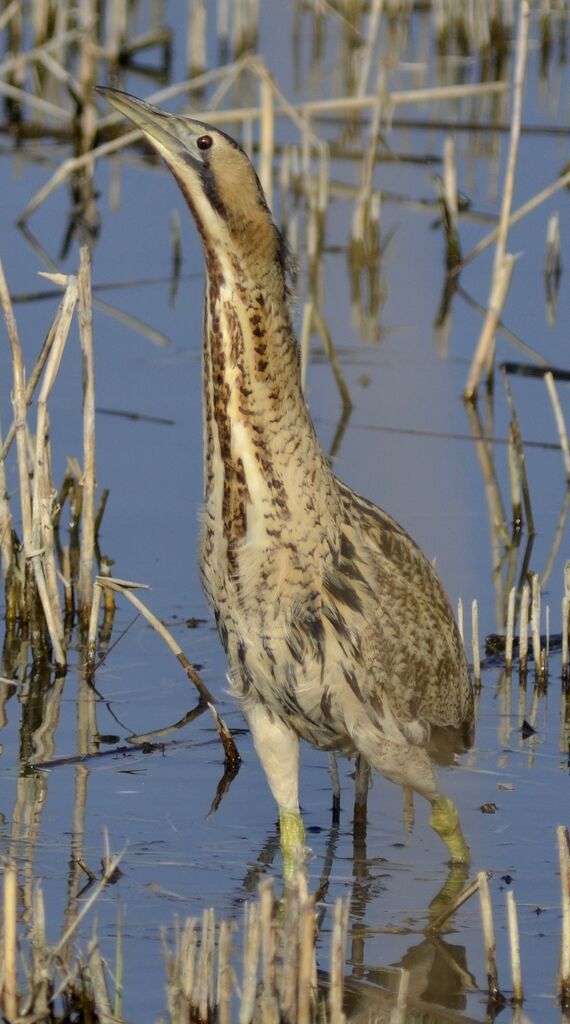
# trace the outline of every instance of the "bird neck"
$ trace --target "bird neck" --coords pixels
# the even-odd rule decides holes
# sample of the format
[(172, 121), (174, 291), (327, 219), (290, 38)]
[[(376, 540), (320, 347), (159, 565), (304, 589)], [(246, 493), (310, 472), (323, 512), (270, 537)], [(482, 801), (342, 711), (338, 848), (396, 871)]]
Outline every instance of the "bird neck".
[(324, 529), (334, 511), (334, 477), (322, 452), (302, 394), (298, 352), (287, 303), (283, 272), (275, 260), (258, 262), (257, 270), (246, 260), (206, 251), (207, 279), (205, 303), (203, 366), (204, 371), (205, 511), (212, 524), (223, 524), (224, 546), (230, 570), (237, 574), (236, 547), (242, 541), (261, 548), (291, 542), (291, 530), (302, 518), (298, 511), (306, 504), (307, 512), (301, 530), (310, 530), (311, 518)]

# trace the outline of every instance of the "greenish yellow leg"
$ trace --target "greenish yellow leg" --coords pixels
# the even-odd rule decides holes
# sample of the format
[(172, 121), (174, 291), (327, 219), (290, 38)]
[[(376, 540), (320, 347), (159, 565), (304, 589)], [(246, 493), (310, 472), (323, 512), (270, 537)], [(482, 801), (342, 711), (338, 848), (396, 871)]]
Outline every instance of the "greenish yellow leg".
[(283, 872), (285, 881), (292, 879), (302, 863), (306, 852), (305, 839), (305, 830), (300, 812), (282, 809), (280, 808), (279, 815), (281, 848), (283, 860)]
[(438, 833), (445, 844), (450, 854), (451, 861), (455, 863), (470, 863), (470, 852), (462, 833), (458, 811), (452, 800), (446, 796), (440, 795), (432, 803), (432, 811), (430, 819), (430, 825)]

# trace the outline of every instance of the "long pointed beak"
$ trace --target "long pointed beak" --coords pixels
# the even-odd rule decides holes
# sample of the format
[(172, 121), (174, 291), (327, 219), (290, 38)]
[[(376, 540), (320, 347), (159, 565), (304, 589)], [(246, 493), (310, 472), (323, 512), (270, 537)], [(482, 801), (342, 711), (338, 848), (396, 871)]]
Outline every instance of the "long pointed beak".
[(122, 91), (107, 87), (97, 86), (96, 91), (102, 95), (113, 107), (130, 120), (145, 133), (164, 157), (179, 157), (186, 163), (190, 162), (198, 166), (200, 164), (189, 152), (187, 141), (191, 138), (201, 134), (208, 129), (206, 125), (199, 121), (166, 112)]

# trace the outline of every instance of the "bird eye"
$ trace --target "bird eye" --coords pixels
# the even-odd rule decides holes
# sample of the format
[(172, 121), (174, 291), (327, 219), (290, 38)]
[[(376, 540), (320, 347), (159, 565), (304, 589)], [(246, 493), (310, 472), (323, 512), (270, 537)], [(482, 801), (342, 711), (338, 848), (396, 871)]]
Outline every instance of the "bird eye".
[(204, 150), (210, 149), (214, 141), (210, 135), (205, 135), (197, 138), (197, 145), (199, 149)]

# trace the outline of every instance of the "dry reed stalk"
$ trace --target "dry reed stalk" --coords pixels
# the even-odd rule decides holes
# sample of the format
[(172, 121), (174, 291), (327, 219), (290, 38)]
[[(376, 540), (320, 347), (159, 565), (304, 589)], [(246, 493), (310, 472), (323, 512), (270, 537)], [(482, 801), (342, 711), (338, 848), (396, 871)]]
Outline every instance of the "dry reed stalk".
[(148, 590), (151, 588), (146, 584), (104, 576), (98, 576), (95, 581), (104, 589), (110, 589), (123, 595), (144, 617), (161, 637), (183, 667), (190, 679), (196, 687), (203, 702), (209, 704), (214, 703), (214, 698), (197, 672), (185, 656), (180, 646), (164, 625), (132, 591), (136, 589)]
[(8, 1021), (14, 1020), (18, 1015), (17, 958), (17, 873), (15, 864), (9, 861), (4, 863), (3, 902), (3, 979), (2, 1002), (3, 1012)]
[(504, 1002), (499, 988), (496, 959), (496, 950), (492, 909), (486, 872), (478, 872), (478, 878), (483, 934), (486, 957), (486, 968), (488, 989), (491, 1000), (495, 1002)]
[(184, 1001), (184, 1009), (183, 1020), (187, 1019), (188, 1010), (191, 1000), (197, 974), (198, 924), (196, 919), (191, 918), (186, 920), (182, 931), (177, 930), (177, 938), (174, 957), (174, 962), (177, 979), (177, 983)]
[(233, 970), (231, 964), (231, 952), (232, 946), (231, 925), (227, 920), (222, 920), (219, 926), (218, 949), (218, 969), (216, 999), (217, 1024), (231, 1024), (231, 1014), (233, 979)]
[(66, 279), (66, 287), (57, 328), (45, 367), (43, 379), (37, 402), (36, 444), (34, 462), (32, 512), (34, 552), (30, 555), (38, 589), (57, 665), (63, 666), (66, 662), (63, 640), (63, 619), (59, 592), (54, 539), (53, 514), (54, 496), (50, 470), (48, 399), (57, 378), (78, 296), (78, 280), (73, 276)]
[[(460, 85), (450, 85), (390, 91), (386, 98), (390, 109), (399, 105), (448, 101), (454, 101), (465, 98), (493, 95), (507, 91), (506, 82), (497, 81), (488, 83)], [(328, 113), (336, 114), (360, 111), (373, 108), (377, 101), (375, 95), (361, 96), (354, 95), (329, 99), (308, 101), (295, 107), (296, 111), (302, 116), (312, 117)]]
[(565, 595), (562, 600), (562, 679), (567, 682), (568, 677), (569, 655), (569, 623), (570, 601), (568, 595)]
[(56, 118), (64, 121), (68, 123), (70, 119), (70, 114), (51, 102), (36, 96), (18, 87), (12, 85), (4, 81), (0, 81), (0, 95), (3, 95), (20, 103), (25, 107), (29, 107), (41, 113), (46, 115), (51, 119)]
[(519, 646), (519, 665), (521, 674), (525, 674), (527, 670), (528, 646), (528, 627), (530, 599), (530, 590), (529, 586), (526, 582), (523, 587), (521, 602), (520, 613)]
[[(54, 341), (60, 328), (62, 317), (67, 317), (67, 301), (64, 295), (46, 337), (28, 380), (25, 391), (26, 405), (30, 404), (52, 348)], [(10, 448), (15, 436), (15, 425), (14, 420), (11, 424), (5, 439), (0, 448), (0, 463), (4, 460)], [(42, 274), (42, 276), (51, 276)]]
[(250, 1024), (254, 1014), (257, 984), (257, 976), (261, 937), (261, 927), (259, 907), (257, 904), (246, 904), (244, 908), (244, 937), (242, 993), (239, 1014), (239, 1024)]
[[(549, 199), (560, 190), (566, 188), (570, 185), (570, 171), (567, 171), (515, 210), (509, 217), (509, 228), (520, 222), (526, 216)], [(494, 243), (498, 239), (499, 228), (497, 227), (490, 232), (464, 257), (458, 270), (463, 268), (471, 262)]]
[(236, 767), (240, 762), (240, 757), (234, 740), (230, 731), (215, 709), (215, 701), (213, 697), (197, 671), (188, 659), (177, 642), (172, 635), (160, 621), (137, 596), (132, 593), (133, 588), (140, 589), (149, 589), (148, 585), (121, 580), (106, 576), (97, 576), (95, 582), (105, 589), (109, 589), (122, 594), (143, 616), (161, 637), (175, 656), (198, 691), (201, 701), (207, 705), (214, 720), (220, 740), (224, 748), (225, 762), (228, 767)]
[(112, 1011), (98, 939), (95, 935), (88, 943), (87, 949), (89, 976), (93, 992), (93, 996), (98, 1018), (102, 1024), (113, 1024), (115, 1019)]
[(541, 617), (541, 594), (540, 581), (537, 573), (532, 575), (531, 606), (531, 632), (534, 661), (537, 674), (541, 675), (541, 635), (540, 631)]
[(460, 596), (458, 600), (457, 617), (457, 623), (460, 636), (463, 643), (465, 645), (464, 634), (464, 608), (463, 601)]
[(522, 528), (522, 509), (521, 486), (519, 467), (515, 439), (515, 433), (512, 422), (509, 424), (508, 443), (508, 453), (509, 475), (511, 493), (512, 513), (513, 529), (520, 531)]
[(36, 884), (33, 896), (33, 919), (31, 941), (32, 962), (31, 967), (31, 985), (33, 992), (33, 1010), (39, 1015), (40, 1019), (48, 1019), (50, 994), (50, 986), (49, 975), (46, 969), (46, 962), (47, 956), (45, 904), (42, 890), (39, 884)]
[(92, 665), (95, 660), (97, 641), (97, 631), (102, 594), (102, 588), (98, 581), (96, 581), (93, 588), (93, 595), (89, 621), (88, 629), (86, 659), (88, 664)]
[(366, 94), (372, 61), (373, 54), (377, 44), (384, 3), (384, 0), (372, 0), (370, 7), (365, 39), (364, 44), (359, 53), (360, 68), (356, 92), (358, 96), (363, 96)]
[(273, 198), (273, 164), (275, 129), (274, 90), (271, 78), (267, 75), (263, 75), (260, 80), (260, 131), (259, 154), (259, 176), (270, 209), (272, 208)]
[(258, 889), (260, 906), (261, 934), (261, 960), (262, 1010), (261, 1017), (263, 1024), (271, 1024), (278, 1019), (279, 1013), (276, 995), (276, 937), (273, 916), (274, 897), (273, 892), (273, 882), (270, 877), (261, 882)]
[(72, 618), (74, 613), (74, 592), (72, 575), (70, 545), (64, 545), (62, 549), (62, 564), (61, 575), (64, 592), (64, 605), (66, 618)]
[(291, 881), (286, 887), (284, 896), (285, 904), (284, 915), (285, 913), (282, 958), (282, 965), (279, 989), (279, 1003), (282, 1016), (286, 1022), (295, 1022), (297, 1015), (297, 984), (299, 947), (298, 943), (299, 935), (299, 908), (298, 887)]
[(444, 141), (443, 152), (443, 173), (444, 191), (447, 209), (451, 222), (451, 226), (454, 232), (457, 233), (458, 203), (456, 153), (455, 140), (453, 136), (447, 136)]
[(511, 960), (512, 986), (513, 988), (513, 1001), (518, 1004), (523, 1003), (524, 997), (520, 953), (520, 943), (517, 912), (515, 899), (512, 890), (509, 890), (506, 895), (507, 905), (507, 913), (509, 937)]
[(475, 685), (480, 687), (481, 681), (480, 650), (479, 641), (478, 607), (477, 600), (473, 598), (471, 609), (471, 623), (472, 645), (473, 669), (473, 673)]
[(214, 952), (215, 918), (213, 908), (205, 908), (202, 917), (201, 940), (197, 976), (195, 980), (195, 985), (192, 998), (192, 1006), (198, 1013), (198, 1020), (209, 1021), (214, 1008), (213, 1001), (213, 962)]
[(0, 32), (4, 30), (12, 18), (19, 12), (21, 4), (20, 5), (20, 0), (11, 0), (11, 1), (0, 15)]
[(86, 621), (91, 608), (93, 592), (93, 566), (95, 543), (95, 500), (96, 478), (95, 441), (95, 384), (93, 342), (93, 326), (90, 253), (87, 246), (82, 246), (80, 253), (80, 267), (78, 283), (79, 307), (79, 328), (83, 365), (83, 467), (82, 482), (83, 496), (78, 581), (78, 601), (80, 614)]
[(498, 326), (508, 293), (514, 266), (517, 257), (511, 254), (505, 254), (494, 272), (488, 310), (472, 361), (464, 393), (465, 400), (471, 401), (475, 399), (483, 370), (488, 361), (494, 345), (494, 340)]
[(314, 305), (313, 301), (310, 300), (304, 304), (303, 309), (302, 323), (299, 342), (300, 350), (301, 374), (301, 381), (303, 392), (306, 392), (306, 382), (310, 351), (310, 342), (312, 326)]
[(512, 669), (514, 633), (515, 612), (516, 588), (512, 587), (509, 593), (508, 602), (505, 647), (505, 665), (506, 671), (510, 676)]
[[(13, 537), (13, 524), (9, 500), (4, 460), (0, 458), (0, 562), (4, 576), (6, 587), (6, 594), (7, 606), (6, 613), (9, 618), (14, 618), (16, 614), (16, 608), (13, 604), (13, 599), (8, 597), (9, 591), (13, 591), (13, 585), (15, 581), (15, 573), (17, 557)], [(2, 438), (0, 432), (0, 449), (2, 446)]]
[(204, 72), (207, 65), (206, 48), (207, 22), (207, 8), (205, 0), (189, 0), (187, 11), (187, 74), (189, 79), (196, 77)]
[(545, 381), (553, 409), (567, 478), (570, 480), (570, 448), (564, 415), (559, 399), (553, 375), (551, 371), (547, 371), (544, 375)]
[(297, 1004), (298, 1008), (298, 1015), (296, 1024), (311, 1024), (311, 1011), (314, 999), (313, 982), (315, 971), (314, 946), (315, 926), (315, 915), (314, 898), (303, 891), (300, 885), (299, 897), (300, 901), (300, 936)]
[(502, 191), (502, 199), (495, 256), (494, 271), (498, 271), (506, 254), (506, 248), (512, 204), (522, 116), (522, 107), (527, 56), (530, 9), (529, 0), (520, 0), (518, 34), (517, 32), (515, 66), (513, 80), (513, 94), (509, 146), (505, 176)]
[(557, 826), (557, 837), (559, 857), (561, 893), (562, 917), (561, 945), (559, 971), (559, 995), (562, 1007), (567, 1011), (570, 1007), (570, 862), (569, 837), (567, 828), (563, 826)]
[(105, 52), (108, 60), (113, 64), (117, 64), (128, 34), (128, 15), (127, 0), (114, 0), (107, 11), (106, 26), (107, 31), (105, 45)]
[[(5, 57), (0, 63), (0, 77), (5, 78), (12, 72), (17, 69), (23, 70), (28, 65), (52, 50), (66, 46), (78, 40), (81, 34), (79, 29), (74, 28), (55, 36), (51, 39), (44, 42), (40, 45), (29, 50)], [(20, 0), (15, 1), (21, 6)], [(0, 27), (1, 21), (3, 14), (0, 18)]]
[(334, 920), (331, 938), (331, 963), (328, 1000), (329, 1024), (346, 1024), (346, 1018), (343, 1012), (343, 994), (345, 951), (349, 909), (348, 900), (337, 898), (334, 909)]
[(11, 350), (13, 377), (12, 400), (14, 412), (14, 430), (16, 439), (22, 526), (22, 536), (24, 556), (27, 562), (32, 548), (32, 511), (27, 462), (27, 443), (26, 439), (27, 425), (25, 383), (25, 371), (17, 328), (3, 267), (0, 260), (0, 301), (2, 305)]

